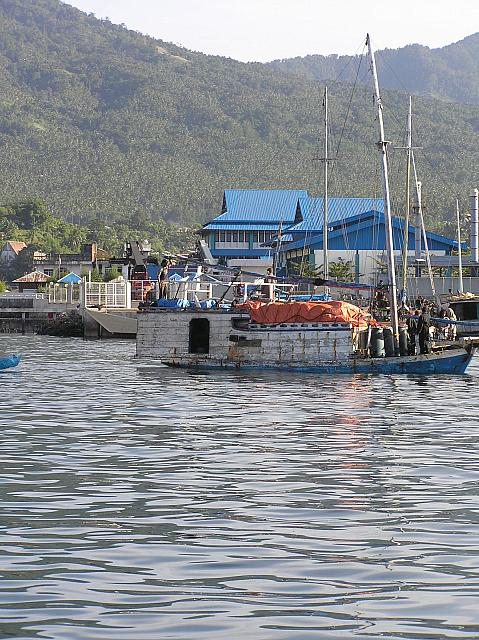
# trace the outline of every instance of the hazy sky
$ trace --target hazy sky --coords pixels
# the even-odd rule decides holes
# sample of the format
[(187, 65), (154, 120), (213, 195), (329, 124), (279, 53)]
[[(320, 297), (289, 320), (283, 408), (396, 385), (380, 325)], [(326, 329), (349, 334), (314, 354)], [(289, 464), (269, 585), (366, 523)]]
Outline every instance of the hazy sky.
[(206, 53), (222, 55), (245, 61), (262, 61), (318, 53), (356, 53), (360, 51), (365, 35), (369, 30), (375, 49), (394, 48), (417, 42), (432, 47), (439, 47), (456, 41), (479, 30), (479, 0), (151, 0), (64, 0), (80, 9), (111, 20), (163, 40)]

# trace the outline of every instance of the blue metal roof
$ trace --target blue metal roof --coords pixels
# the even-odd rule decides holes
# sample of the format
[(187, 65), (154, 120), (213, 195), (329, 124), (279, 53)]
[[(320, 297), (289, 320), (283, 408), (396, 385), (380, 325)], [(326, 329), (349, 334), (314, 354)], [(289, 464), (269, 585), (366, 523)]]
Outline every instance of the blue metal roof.
[[(341, 221), (335, 222), (335, 227), (328, 235), (329, 249), (365, 250), (380, 249), (385, 248), (385, 229), (384, 214), (372, 211)], [(300, 249), (306, 246), (312, 249), (322, 249), (322, 232), (312, 234), (306, 242), (304, 237), (282, 246), (282, 251), (287, 253), (291, 250)], [(430, 250), (449, 250), (457, 247), (457, 241), (429, 231), (426, 234)], [(401, 249), (403, 240), (404, 219), (394, 216), (392, 220), (394, 249)], [(408, 236), (408, 249), (413, 251), (415, 227), (410, 224)]]
[(82, 278), (76, 274), (72, 272), (70, 272), (70, 273), (64, 276), (56, 282), (59, 284), (73, 284), (78, 283), (82, 281)]
[[(328, 197), (328, 223), (332, 224), (341, 220), (359, 215), (363, 213), (374, 211), (384, 212), (384, 203), (382, 198), (338, 197)], [(301, 198), (299, 202), (303, 218), (303, 221), (289, 228), (288, 231), (292, 233), (297, 232), (321, 232), (323, 227), (324, 203), (324, 197), (315, 197), (313, 198)]]
[(299, 198), (308, 198), (308, 193), (303, 190), (292, 190), (278, 189), (274, 190), (254, 189), (228, 189), (224, 191), (223, 213), (211, 222), (233, 222), (237, 221), (252, 222), (290, 223), (294, 223)]
[(252, 223), (242, 224), (241, 222), (231, 223), (219, 223), (218, 224), (216, 220), (208, 224), (203, 227), (202, 231), (219, 230), (244, 230), (249, 231), (262, 230), (266, 230), (276, 232), (278, 231), (279, 225), (274, 223), (270, 224), (256, 224)]

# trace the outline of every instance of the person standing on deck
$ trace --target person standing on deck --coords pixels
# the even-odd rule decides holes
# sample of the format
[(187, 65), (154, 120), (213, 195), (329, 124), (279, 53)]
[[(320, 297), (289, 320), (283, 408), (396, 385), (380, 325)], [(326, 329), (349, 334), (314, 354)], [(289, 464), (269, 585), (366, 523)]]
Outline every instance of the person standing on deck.
[[(265, 277), (263, 281), (263, 285), (261, 288), (261, 292), (262, 296), (272, 300), (274, 299), (274, 292), (273, 288), (269, 286), (277, 281), (276, 277), (274, 276), (272, 268), (268, 268)], [(272, 294), (270, 297), (270, 292)]]
[(418, 332), (418, 318), (415, 310), (411, 309), (407, 318), (406, 317), (406, 322), (408, 337), (408, 355), (416, 355), (417, 349), (416, 344), (416, 340)]
[(429, 313), (427, 307), (424, 306), (418, 319), (417, 324), (417, 331), (419, 338), (419, 345), (421, 354), (426, 354), (430, 353), (431, 349), (430, 334), (431, 318)]
[(159, 293), (159, 299), (168, 299), (168, 268), (171, 262), (167, 259), (163, 259), (160, 265), (160, 268), (158, 273)]
[[(454, 322), (453, 324), (447, 325), (447, 330), (446, 337), (453, 342), (456, 338), (457, 326)], [(456, 314), (452, 308), (448, 306), (445, 311), (446, 317), (451, 320), (457, 320)]]

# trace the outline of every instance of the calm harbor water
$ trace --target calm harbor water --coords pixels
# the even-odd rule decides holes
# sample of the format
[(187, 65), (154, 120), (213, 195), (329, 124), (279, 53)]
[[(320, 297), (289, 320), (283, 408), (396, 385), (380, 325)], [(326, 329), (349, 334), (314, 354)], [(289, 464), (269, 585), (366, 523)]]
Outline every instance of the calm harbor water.
[(184, 373), (134, 359), (133, 342), (88, 342), (29, 336), (0, 336), (2, 352), (23, 351), (24, 361), (18, 369), (1, 373), (0, 490), (0, 638), (74, 640), (243, 640), (479, 638), (479, 408), (477, 400), (479, 358), (463, 377), (323, 377), (251, 373)]

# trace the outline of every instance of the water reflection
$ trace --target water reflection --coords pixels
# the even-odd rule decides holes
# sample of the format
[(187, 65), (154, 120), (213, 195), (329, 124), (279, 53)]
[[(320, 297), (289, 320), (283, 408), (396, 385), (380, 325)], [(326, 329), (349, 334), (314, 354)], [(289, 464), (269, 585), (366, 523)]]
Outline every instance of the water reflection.
[(303, 638), (475, 638), (479, 636), (477, 556), (479, 541), (476, 498), (479, 467), (477, 460), (478, 411), (471, 399), (479, 370), (475, 363), (470, 376), (445, 378), (346, 376), (324, 377), (234, 372), (205, 374), (170, 370), (133, 359), (133, 343), (93, 343), (13, 336), (2, 339), (27, 354), (20, 370), (2, 376), (2, 413), (4, 426), (0, 434), (1, 493), (0, 546), (0, 636), (16, 638), (94, 639), (204, 638), (297, 640)]

